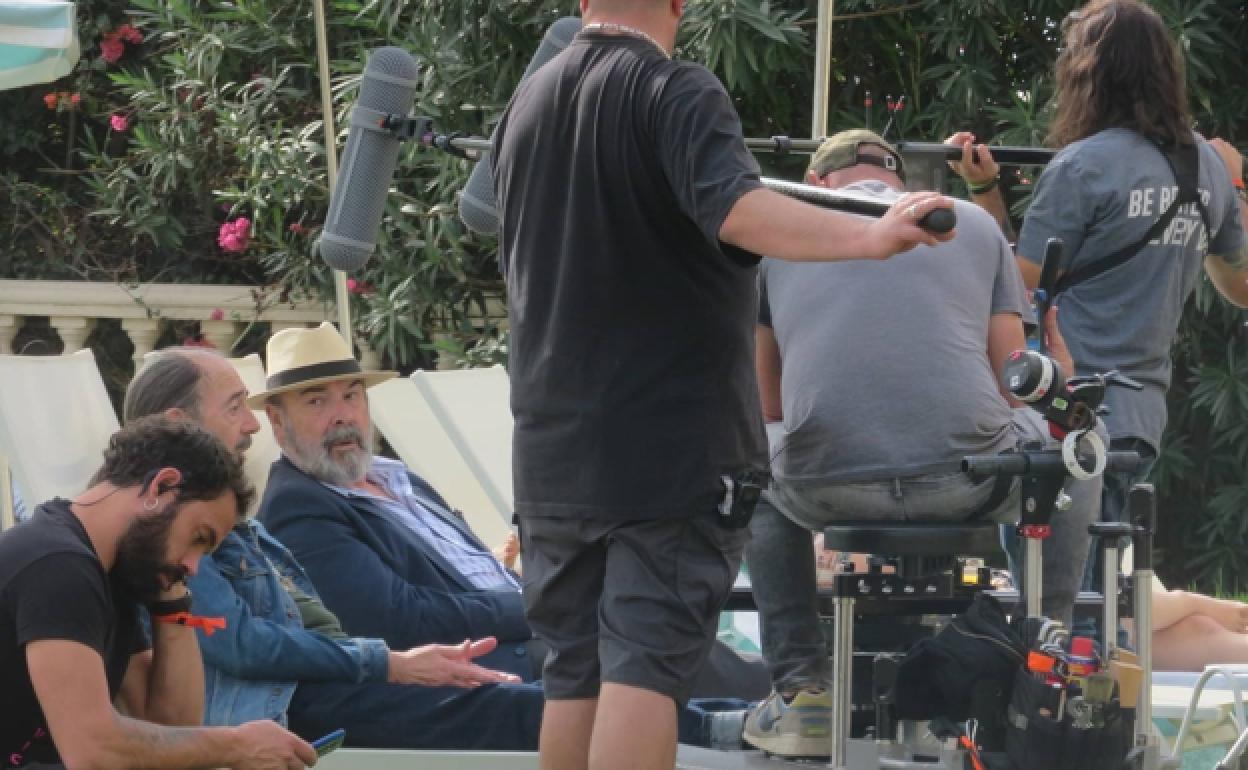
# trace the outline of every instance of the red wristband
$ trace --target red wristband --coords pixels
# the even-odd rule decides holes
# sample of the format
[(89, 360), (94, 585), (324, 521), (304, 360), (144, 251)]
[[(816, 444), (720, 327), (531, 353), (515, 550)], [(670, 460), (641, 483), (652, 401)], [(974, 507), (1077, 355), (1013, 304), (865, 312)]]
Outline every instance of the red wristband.
[(1245, 190), (1245, 181), (1241, 178), (1232, 179), (1232, 183), (1235, 188), (1242, 191)]
[(153, 620), (164, 623), (181, 625), (201, 629), (208, 636), (212, 636), (216, 631), (225, 629), (227, 625), (225, 618), (221, 617), (213, 617), (195, 616), (188, 612), (180, 612), (169, 614), (153, 616)]

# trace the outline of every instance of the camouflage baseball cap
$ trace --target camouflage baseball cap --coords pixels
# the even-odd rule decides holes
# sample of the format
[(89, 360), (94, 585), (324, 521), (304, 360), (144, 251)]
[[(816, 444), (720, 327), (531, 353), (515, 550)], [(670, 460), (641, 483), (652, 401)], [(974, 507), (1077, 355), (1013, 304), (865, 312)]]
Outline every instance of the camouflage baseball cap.
[[(840, 132), (826, 139), (820, 146), (811, 159), (809, 170), (820, 178), (832, 171), (846, 168), (864, 162), (883, 167), (896, 172), (901, 179), (905, 181), (904, 163), (896, 148), (875, 133), (864, 129), (854, 129)], [(859, 154), (858, 149), (863, 144), (879, 147), (889, 153), (889, 157), (881, 158)]]

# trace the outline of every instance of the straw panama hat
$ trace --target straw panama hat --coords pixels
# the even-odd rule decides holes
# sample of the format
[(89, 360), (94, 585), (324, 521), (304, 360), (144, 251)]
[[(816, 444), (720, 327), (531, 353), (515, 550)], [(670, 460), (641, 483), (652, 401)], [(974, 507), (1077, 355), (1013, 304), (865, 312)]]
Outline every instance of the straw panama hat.
[(247, 405), (253, 409), (263, 409), (268, 398), (275, 395), (324, 383), (343, 380), (362, 380), (366, 388), (394, 378), (398, 374), (393, 371), (363, 371), (347, 343), (331, 323), (323, 322), (318, 328), (287, 328), (273, 335), (266, 345), (266, 360), (268, 373), (265, 391), (248, 396)]

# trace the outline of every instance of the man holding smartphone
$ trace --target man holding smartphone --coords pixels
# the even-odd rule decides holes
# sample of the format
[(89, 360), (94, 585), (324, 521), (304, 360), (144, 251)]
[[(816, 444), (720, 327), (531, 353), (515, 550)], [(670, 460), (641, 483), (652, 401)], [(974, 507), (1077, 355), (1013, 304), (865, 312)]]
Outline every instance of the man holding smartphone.
[[(195, 607), (183, 579), (196, 573), (200, 558), (217, 546), (244, 512), (253, 493), (236, 458), (206, 431), (183, 421), (155, 418), (136, 422), (113, 435), (93, 485), (71, 500), (53, 499), (38, 507), (30, 520), (0, 534), (0, 755), (8, 768), (42, 764), (102, 768), (182, 768), (227, 767), (242, 770), (285, 770), (316, 764), (312, 747), (275, 723), (261, 720), (226, 729), (202, 728), (204, 682), (191, 612)], [(150, 641), (139, 622), (139, 606), (146, 605), (153, 619)]]

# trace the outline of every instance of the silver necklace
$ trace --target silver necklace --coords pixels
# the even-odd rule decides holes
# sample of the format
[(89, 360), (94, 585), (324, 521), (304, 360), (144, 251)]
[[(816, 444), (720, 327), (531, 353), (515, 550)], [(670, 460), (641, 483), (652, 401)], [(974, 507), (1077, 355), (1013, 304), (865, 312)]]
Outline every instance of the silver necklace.
[(582, 31), (597, 32), (604, 32), (610, 34), (623, 35), (646, 40), (662, 53), (667, 58), (671, 57), (664, 47), (645, 31), (629, 26), (612, 22), (594, 22), (584, 26)]

